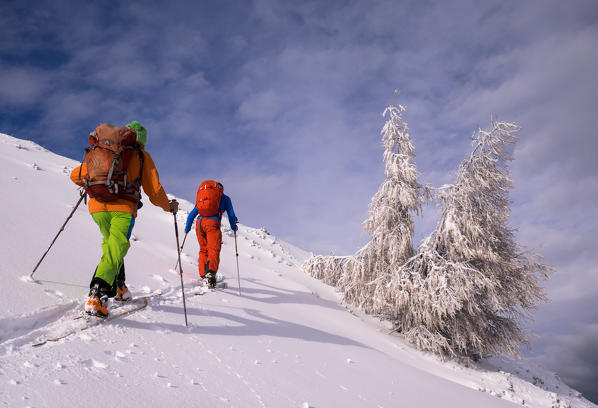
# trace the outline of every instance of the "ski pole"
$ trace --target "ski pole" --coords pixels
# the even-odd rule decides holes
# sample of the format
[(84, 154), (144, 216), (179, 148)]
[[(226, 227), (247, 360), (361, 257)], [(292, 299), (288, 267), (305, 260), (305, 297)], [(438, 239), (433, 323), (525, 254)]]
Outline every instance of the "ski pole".
[(182, 252), (188, 233), (186, 232), (182, 243), (180, 248)]
[(236, 261), (237, 266), (238, 286), (238, 293), (240, 297), (241, 295), (240, 279), (239, 268), (239, 262), (238, 257), (239, 257), (237, 244), (237, 240), (236, 229), (234, 232), (235, 243)]
[[(188, 233), (185, 233), (184, 240), (183, 238), (183, 243), (181, 244), (180, 249), (182, 251), (187, 237)], [(177, 259), (177, 262), (174, 268), (172, 269), (175, 270), (175, 272), (178, 266), (179, 262)]]
[(187, 317), (186, 305), (184, 289), (183, 278), (182, 263), (181, 265), (180, 254), (181, 249), (179, 246), (179, 238), (177, 221), (176, 217), (176, 213), (173, 213), (174, 217), (174, 222), (176, 239), (178, 255), (178, 262), (180, 274), (181, 285), (183, 301), (185, 318), (185, 325), (188, 326)]
[(41, 258), (38, 262), (30, 275), (30, 278), (33, 279), (33, 276), (39, 266), (57, 239), (60, 234), (64, 229), (66, 225), (78, 207), (85, 197), (86, 193), (82, 190), (81, 190), (79, 199), (75, 206), (60, 229), (50, 244), (48, 248)]

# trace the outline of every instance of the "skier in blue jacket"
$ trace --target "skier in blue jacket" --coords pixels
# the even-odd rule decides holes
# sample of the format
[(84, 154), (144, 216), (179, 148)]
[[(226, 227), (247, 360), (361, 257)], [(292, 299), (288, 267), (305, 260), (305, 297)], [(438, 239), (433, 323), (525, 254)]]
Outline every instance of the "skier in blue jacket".
[[(226, 211), (231, 229), (237, 231), (237, 219), (235, 215), (231, 200), (227, 195), (223, 194), (222, 184), (209, 180), (201, 183), (198, 192), (196, 205), (187, 218), (185, 229), (186, 234), (190, 231), (194, 220), (199, 216), (196, 225), (196, 234), (200, 248), (199, 253), (199, 273), (201, 278), (207, 279), (209, 287), (215, 287), (216, 283), (216, 274), (218, 270), (221, 247), (222, 243), (221, 220), (224, 211)], [(216, 201), (220, 201), (217, 208)]]

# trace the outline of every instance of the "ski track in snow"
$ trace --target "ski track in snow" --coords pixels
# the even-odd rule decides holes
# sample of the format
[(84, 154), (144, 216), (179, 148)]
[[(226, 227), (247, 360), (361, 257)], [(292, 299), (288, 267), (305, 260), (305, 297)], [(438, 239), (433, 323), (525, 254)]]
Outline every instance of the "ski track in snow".
[(199, 339), (195, 339), (196, 343), (200, 345), (200, 346), (205, 352), (216, 360), (218, 364), (224, 366), (228, 374), (232, 376), (237, 378), (240, 382), (244, 384), (246, 387), (256, 399), (260, 406), (264, 407), (266, 406), (263, 401), (262, 398), (255, 389), (251, 386), (250, 382), (246, 380), (242, 374), (237, 371), (230, 365), (225, 362), (216, 354), (211, 350), (204, 345)]
[(69, 301), (69, 302), (39, 309), (39, 310), (17, 316), (4, 318), (0, 319), (0, 326), (3, 330), (0, 334), (0, 356), (11, 352), (16, 348), (30, 343), (39, 336), (50, 332), (49, 326), (65, 328), (65, 323), (72, 319), (75, 314), (73, 309), (82, 304), (74, 300)]

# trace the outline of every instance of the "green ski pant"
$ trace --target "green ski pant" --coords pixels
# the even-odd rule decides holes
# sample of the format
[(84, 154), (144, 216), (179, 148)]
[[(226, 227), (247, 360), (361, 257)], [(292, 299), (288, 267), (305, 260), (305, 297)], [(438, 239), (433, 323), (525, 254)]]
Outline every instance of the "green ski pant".
[(103, 237), (102, 244), (102, 256), (94, 276), (103, 280), (109, 285), (113, 285), (121, 267), (124, 262), (124, 258), (130, 246), (129, 240), (135, 221), (134, 216), (129, 213), (117, 211), (93, 212), (92, 217), (98, 226)]

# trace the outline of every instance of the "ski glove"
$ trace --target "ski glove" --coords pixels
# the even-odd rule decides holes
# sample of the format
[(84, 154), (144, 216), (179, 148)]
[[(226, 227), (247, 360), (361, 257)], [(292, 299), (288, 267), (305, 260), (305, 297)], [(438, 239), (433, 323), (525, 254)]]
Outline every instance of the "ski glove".
[(178, 200), (174, 199), (172, 200), (171, 200), (169, 204), (170, 204), (170, 212), (176, 214), (177, 214), (179, 206)]
[(237, 225), (238, 220), (235, 216), (235, 218), (234, 222), (230, 222), (231, 229), (234, 231), (237, 231), (238, 230), (238, 226)]

